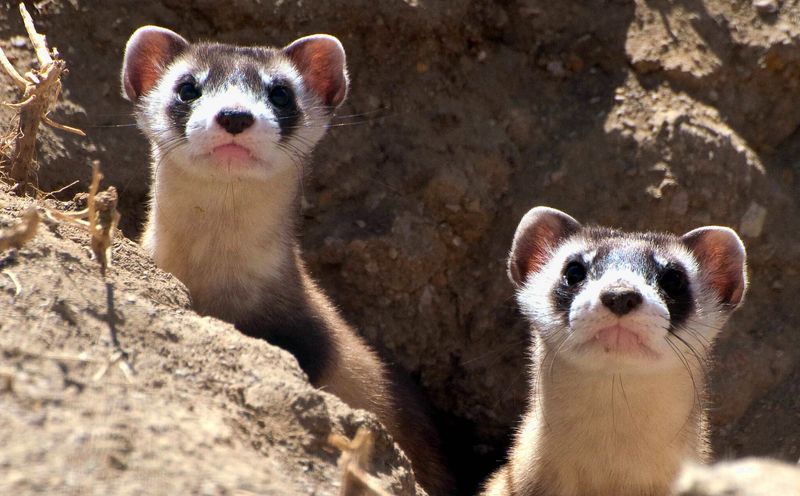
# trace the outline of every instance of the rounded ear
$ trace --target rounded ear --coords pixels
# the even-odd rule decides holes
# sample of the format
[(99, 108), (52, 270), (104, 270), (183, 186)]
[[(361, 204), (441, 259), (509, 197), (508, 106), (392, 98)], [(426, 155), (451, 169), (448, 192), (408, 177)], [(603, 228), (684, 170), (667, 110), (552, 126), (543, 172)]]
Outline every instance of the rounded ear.
[(285, 53), (302, 75), (306, 88), (318, 95), (324, 104), (332, 109), (337, 107), (344, 101), (347, 91), (348, 81), (344, 48), (337, 38), (329, 35), (318, 34), (300, 38), (283, 49)]
[(173, 31), (155, 26), (144, 26), (137, 29), (129, 39), (126, 46), (122, 70), (123, 96), (133, 102), (137, 102), (140, 97), (154, 86), (169, 63), (184, 51), (189, 45), (185, 39)]
[(540, 206), (532, 209), (523, 217), (516, 231), (509, 256), (508, 265), (508, 273), (511, 280), (518, 287), (522, 285), (529, 274), (538, 270), (548, 261), (552, 249), (557, 246), (568, 237), (578, 231), (581, 227), (580, 223), (570, 216), (558, 210)]
[(746, 266), (746, 252), (743, 244), (736, 232), (729, 228), (716, 226), (708, 226), (693, 230), (682, 236), (681, 241), (691, 250), (699, 264), (701, 272), (705, 275), (707, 281), (720, 298), (721, 303), (734, 309), (741, 303), (747, 287)]

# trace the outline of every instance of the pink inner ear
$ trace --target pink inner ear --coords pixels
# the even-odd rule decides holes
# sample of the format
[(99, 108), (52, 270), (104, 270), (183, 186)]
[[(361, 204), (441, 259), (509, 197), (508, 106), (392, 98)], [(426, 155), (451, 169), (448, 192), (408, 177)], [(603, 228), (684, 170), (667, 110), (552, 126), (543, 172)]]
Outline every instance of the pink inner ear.
[(538, 238), (538, 242), (534, 242), (528, 249), (529, 254), (523, 264), (525, 268), (525, 276), (538, 270), (547, 263), (552, 242), (553, 244), (560, 235), (548, 225), (537, 226), (532, 237)]
[(735, 307), (741, 302), (746, 288), (745, 263), (745, 252), (744, 247), (736, 234), (731, 229), (715, 227), (709, 227), (695, 230), (685, 235), (683, 239), (687, 246), (692, 250), (700, 265), (701, 271), (705, 273), (708, 282), (718, 294), (722, 303)]
[(580, 225), (576, 220), (560, 211), (546, 207), (536, 207), (528, 212), (521, 221), (517, 229), (511, 251), (508, 264), (509, 276), (516, 285), (522, 285), (530, 274), (540, 270), (549, 260), (551, 249), (561, 243), (564, 239), (580, 229)]
[(126, 47), (123, 65), (123, 83), (125, 94), (131, 101), (137, 101), (139, 97), (150, 90), (157, 82), (166, 66), (188, 46), (188, 42), (177, 34), (169, 30), (153, 26), (146, 26), (137, 30), (131, 37)]
[(712, 249), (706, 254), (707, 262), (712, 268), (709, 277), (709, 282), (716, 288), (720, 295), (723, 302), (737, 306), (743, 295), (744, 287), (741, 268), (731, 261), (727, 260), (728, 254), (720, 246)]
[(285, 49), (285, 51), (302, 75), (306, 87), (320, 97), (326, 106), (337, 107), (343, 102), (347, 89), (347, 79), (345, 71), (345, 55), (340, 43), (335, 38), (325, 35), (314, 35), (297, 40)]
[(146, 46), (138, 46), (132, 56), (135, 61), (135, 67), (131, 67), (132, 70), (126, 71), (125, 78), (125, 89), (127, 94), (130, 99), (135, 101), (139, 96), (147, 92), (154, 86), (160, 75), (159, 62), (163, 57), (159, 47), (151, 43), (147, 43)]

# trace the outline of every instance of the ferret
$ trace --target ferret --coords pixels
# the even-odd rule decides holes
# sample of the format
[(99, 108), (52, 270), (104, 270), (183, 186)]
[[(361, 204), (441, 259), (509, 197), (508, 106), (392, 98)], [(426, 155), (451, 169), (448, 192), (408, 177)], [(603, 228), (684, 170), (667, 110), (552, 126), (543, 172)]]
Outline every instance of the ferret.
[(233, 323), (243, 334), (264, 339), (293, 353), (312, 384), (337, 396), (351, 406), (373, 411), (410, 458), (420, 484), (432, 494), (447, 494), (450, 481), (439, 454), (439, 441), (425, 407), (412, 386), (390, 370), (344, 320), (309, 275), (301, 258), (297, 235), (303, 163), (324, 134), (335, 109), (343, 103), (348, 87), (345, 53), (339, 40), (326, 34), (303, 37), (283, 48), (245, 47), (214, 43), (191, 43), (172, 31), (151, 25), (136, 29), (126, 45), (122, 74), (124, 96), (136, 104), (137, 124), (150, 141), (152, 156), (151, 203), (141, 244), (161, 268), (173, 274), (188, 287), (196, 311)]
[(482, 491), (485, 496), (652, 496), (668, 494), (682, 461), (706, 462), (710, 455), (706, 424), (704, 388), (709, 367), (709, 348), (734, 309), (740, 305), (747, 287), (745, 247), (733, 229), (715, 226), (701, 227), (681, 236), (649, 232), (629, 233), (602, 227), (584, 227), (567, 214), (551, 208), (538, 207), (528, 211), (517, 228), (507, 264), (521, 311), (533, 325), (532, 377), (534, 382), (528, 407), (505, 464), (489, 480)]

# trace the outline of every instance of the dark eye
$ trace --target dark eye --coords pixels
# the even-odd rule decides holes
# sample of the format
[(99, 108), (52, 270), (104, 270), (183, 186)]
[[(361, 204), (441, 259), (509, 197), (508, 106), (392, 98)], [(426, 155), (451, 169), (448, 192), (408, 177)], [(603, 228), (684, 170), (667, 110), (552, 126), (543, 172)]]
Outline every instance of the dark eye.
[(176, 92), (178, 96), (181, 101), (186, 102), (193, 101), (201, 96), (201, 91), (195, 84), (190, 82), (186, 82), (181, 84), (177, 87)]
[(566, 267), (564, 271), (564, 276), (566, 283), (570, 286), (574, 285), (582, 281), (586, 278), (586, 270), (584, 266), (579, 262), (574, 261), (569, 263)]
[(280, 86), (276, 86), (271, 89), (269, 93), (269, 99), (272, 104), (278, 107), (285, 107), (291, 104), (292, 100), (292, 96), (290, 92), (286, 87)]
[(680, 270), (672, 268), (668, 268), (663, 272), (659, 278), (658, 283), (661, 288), (667, 296), (674, 299), (684, 294), (686, 291), (688, 284), (685, 274)]

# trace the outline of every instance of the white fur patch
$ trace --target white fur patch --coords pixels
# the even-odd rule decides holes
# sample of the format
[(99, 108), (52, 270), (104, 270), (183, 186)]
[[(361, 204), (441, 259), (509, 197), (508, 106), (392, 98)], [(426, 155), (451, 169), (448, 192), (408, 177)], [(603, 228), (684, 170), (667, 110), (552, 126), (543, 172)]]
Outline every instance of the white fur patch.
[[(259, 72), (265, 84), (278, 77), (292, 85), (301, 117), (291, 135), (282, 143), (277, 118), (262, 94), (253, 94), (233, 73), (226, 85), (216, 89), (203, 89), (200, 97), (192, 102), (185, 138), (171, 123), (167, 110), (176, 97), (175, 82), (193, 70), (188, 61), (181, 58), (170, 66), (157, 85), (141, 102), (140, 126), (151, 140), (154, 166), (151, 211), (142, 242), (161, 268), (174, 274), (188, 287), (198, 311), (232, 321), (252, 313), (263, 301), (265, 286), (280, 288), (293, 261), (295, 242), (294, 222), (299, 208), (298, 195), (304, 161), (324, 134), (330, 117), (322, 108), (316, 96), (306, 91), (299, 74), (288, 62), (276, 57), (274, 63)], [(225, 131), (216, 121), (217, 114), (224, 109), (246, 110), (254, 116), (254, 123), (243, 132), (233, 135)], [(244, 164), (218, 163), (211, 154), (215, 147), (232, 143), (248, 148), (251, 160)], [(200, 84), (209, 74), (193, 74)]]
[[(557, 247), (541, 270), (531, 275), (517, 297), (523, 311), (531, 321), (546, 347), (557, 351), (562, 357), (587, 370), (610, 372), (658, 373), (685, 367), (685, 359), (695, 361), (705, 359), (710, 345), (727, 318), (720, 308), (712, 291), (704, 286), (697, 263), (688, 250), (677, 244), (669, 255), (685, 267), (694, 300), (694, 309), (682, 326), (670, 333), (670, 315), (667, 305), (658, 289), (645, 279), (640, 268), (623, 265), (606, 269), (599, 279), (588, 277), (572, 302), (568, 315), (569, 325), (565, 324), (563, 315), (554, 305), (553, 290), (562, 279), (565, 260), (578, 254), (589, 265), (596, 255), (596, 251), (577, 238)], [(635, 330), (647, 350), (640, 355), (611, 353), (591, 341), (600, 330), (616, 325)], [(621, 316), (614, 314), (599, 300), (603, 291), (613, 286), (626, 286), (642, 295), (642, 303), (629, 313)], [(656, 261), (666, 266), (667, 260), (659, 254)], [(632, 244), (645, 242), (630, 240)]]
[[(278, 171), (288, 168), (299, 168), (303, 159), (309, 154), (325, 133), (329, 117), (322, 109), (316, 96), (306, 90), (298, 73), (290, 64), (276, 59), (275, 66), (259, 71), (261, 77), (267, 84), (278, 76), (292, 84), (301, 118), (286, 144), (281, 144), (280, 126), (274, 113), (263, 95), (254, 94), (233, 74), (225, 86), (215, 89), (204, 89), (201, 97), (191, 103), (191, 111), (186, 128), (186, 140), (173, 128), (166, 110), (175, 97), (176, 80), (193, 71), (187, 60), (178, 60), (170, 66), (157, 85), (143, 100), (144, 113), (140, 120), (141, 126), (159, 152), (161, 161), (171, 155), (171, 166), (184, 167), (187, 172), (218, 181), (243, 180), (267, 180)], [(254, 124), (238, 135), (230, 135), (215, 122), (216, 115), (227, 108), (249, 111), (255, 118)], [(254, 163), (247, 167), (218, 163), (210, 155), (213, 148), (230, 143), (241, 145), (249, 150)], [(194, 75), (202, 88), (202, 81), (209, 75), (205, 72)]]

